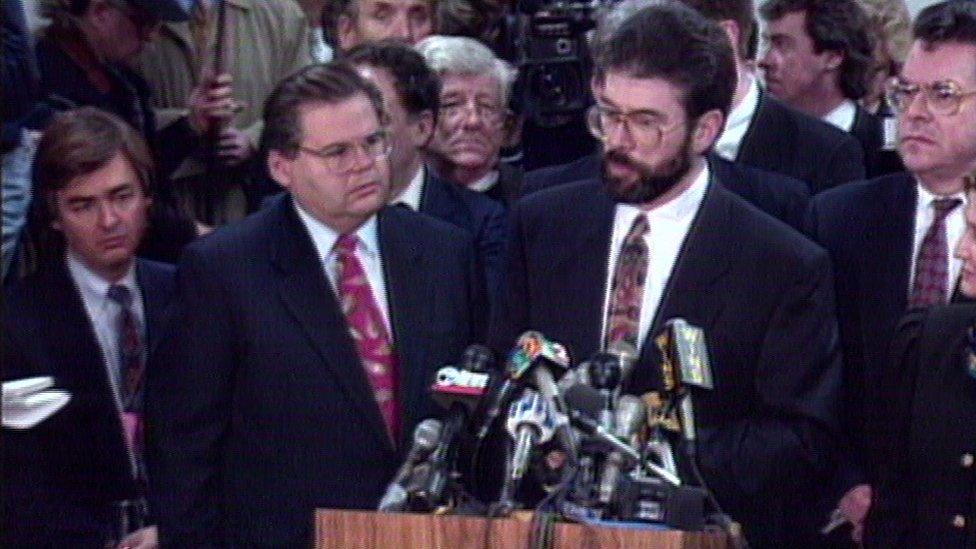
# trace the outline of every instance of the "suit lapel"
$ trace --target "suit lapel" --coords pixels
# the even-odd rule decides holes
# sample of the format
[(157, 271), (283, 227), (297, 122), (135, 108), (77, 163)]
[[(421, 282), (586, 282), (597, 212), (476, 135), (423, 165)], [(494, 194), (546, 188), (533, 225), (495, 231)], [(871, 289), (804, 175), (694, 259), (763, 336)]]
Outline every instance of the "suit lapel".
[[(910, 278), (911, 259), (917, 197), (917, 190), (911, 177), (904, 175), (892, 181), (885, 188), (887, 192), (880, 204), (873, 209), (874, 217), (867, 220), (866, 226), (874, 229), (867, 235), (864, 252), (861, 256), (861, 291), (868, 295), (884, 296), (876, 299), (862, 299), (862, 319), (877, 319), (864, 325), (869, 326), (882, 326), (901, 317), (907, 306), (908, 285)], [(866, 348), (872, 348), (871, 342), (876, 341), (881, 334), (865, 332)]]
[(738, 155), (736, 161), (752, 166), (763, 168), (770, 171), (786, 173), (794, 173), (797, 171), (783, 169), (791, 160), (783, 156), (784, 151), (791, 151), (795, 148), (792, 144), (794, 132), (792, 126), (783, 109), (764, 91), (760, 89), (760, 95), (756, 110), (748, 129), (741, 142)]
[[(724, 306), (724, 293), (716, 290), (716, 283), (729, 269), (734, 253), (735, 239), (724, 239), (717, 236), (736, 231), (731, 216), (729, 192), (716, 182), (713, 176), (698, 212), (689, 230), (668, 280), (650, 329), (642, 346), (641, 363), (654, 363), (659, 359), (654, 337), (666, 321), (674, 318), (683, 317), (709, 333), (713, 322)], [(660, 380), (652, 379), (649, 386), (656, 387)]]
[(362, 415), (368, 430), (382, 447), (393, 450), (381, 414), (373, 396), (373, 392), (348, 329), (347, 324), (306, 229), (296, 215), (290, 197), (284, 196), (273, 206), (280, 220), (274, 227), (272, 261), (278, 270), (277, 288), (279, 297), (311, 341), (314, 349), (322, 358), (323, 366), (333, 369), (344, 393)]
[(457, 201), (452, 199), (448, 186), (453, 184), (433, 176), (429, 171), (425, 169), (425, 176), (421, 196), (419, 211), (442, 220), (447, 220), (455, 224), (464, 224), (465, 214), (460, 208)]
[[(414, 417), (427, 390), (426, 367), (428, 362), (425, 351), (424, 319), (431, 318), (430, 306), (433, 301), (430, 296), (435, 289), (429, 288), (427, 283), (430, 279), (418, 266), (423, 265), (423, 244), (404, 226), (403, 217), (412, 213), (387, 208), (381, 211), (378, 217), (379, 244), (386, 286), (392, 336), (399, 363), (399, 380), (403, 437), (409, 436), (408, 429), (420, 418)], [(397, 443), (402, 447), (403, 439)]]

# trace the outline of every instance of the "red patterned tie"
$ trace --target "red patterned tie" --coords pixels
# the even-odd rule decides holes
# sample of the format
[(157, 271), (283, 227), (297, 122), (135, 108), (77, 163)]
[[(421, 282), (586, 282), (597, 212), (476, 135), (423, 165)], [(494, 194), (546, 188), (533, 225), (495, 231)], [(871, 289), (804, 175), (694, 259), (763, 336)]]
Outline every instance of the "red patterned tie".
[(948, 248), (946, 240), (945, 217), (963, 201), (959, 199), (937, 199), (932, 202), (935, 213), (935, 217), (920, 246), (916, 262), (914, 282), (909, 302), (909, 308), (916, 308), (925, 307), (946, 302), (948, 283)]
[(397, 396), (398, 365), (382, 315), (375, 301), (364, 270), (355, 253), (358, 243), (356, 235), (341, 235), (334, 248), (339, 260), (339, 293), (342, 309), (347, 319), (348, 325), (372, 388), (390, 437), (396, 444), (399, 440), (401, 430), (399, 403)]
[(143, 444), (142, 391), (145, 366), (144, 350), (141, 333), (132, 306), (133, 295), (127, 286), (117, 284), (109, 287), (107, 297), (120, 306), (120, 312), (117, 318), (117, 327), (120, 364), (120, 383), (119, 391), (123, 409), (122, 414), (122, 421), (127, 442), (136, 457), (137, 463), (141, 463)]
[(617, 261), (611, 289), (610, 307), (607, 313), (607, 324), (606, 347), (623, 340), (636, 348), (639, 329), (640, 314), (648, 265), (648, 247), (643, 237), (650, 229), (646, 216), (642, 213), (635, 220), (630, 230), (623, 241)]

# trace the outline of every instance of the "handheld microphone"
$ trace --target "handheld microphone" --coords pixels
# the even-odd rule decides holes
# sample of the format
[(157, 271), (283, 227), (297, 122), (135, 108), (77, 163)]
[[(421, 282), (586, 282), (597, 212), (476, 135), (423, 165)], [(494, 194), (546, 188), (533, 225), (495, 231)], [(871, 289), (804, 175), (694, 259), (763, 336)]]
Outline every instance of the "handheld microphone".
[(513, 451), (509, 460), (505, 478), (500, 497), (492, 512), (493, 516), (505, 516), (514, 509), (514, 496), (529, 464), (531, 451), (535, 446), (551, 439), (557, 426), (557, 422), (545, 398), (535, 391), (525, 390), (522, 397), (511, 405), (506, 425), (506, 430), (515, 442)]
[(427, 509), (433, 509), (441, 504), (444, 492), (454, 469), (457, 446), (455, 442), (487, 390), (491, 378), (484, 370), (493, 367), (494, 358), (490, 351), (480, 345), (471, 345), (462, 354), (460, 368), (446, 366), (440, 369), (429, 391), (433, 399), (448, 410), (440, 440), (428, 459), (429, 473), (425, 483), (414, 495), (414, 499)]
[[(619, 400), (616, 407), (614, 421), (615, 429), (613, 434), (617, 438), (628, 443), (633, 448), (632, 440), (639, 430), (642, 424), (646, 421), (647, 411), (643, 401), (632, 395), (622, 395)], [(624, 457), (618, 450), (610, 453), (605, 463), (598, 490), (598, 500), (605, 505), (609, 505), (613, 498), (613, 494), (618, 483), (621, 470), (626, 464)]]
[(690, 325), (684, 318), (670, 319), (655, 340), (662, 354), (662, 379), (665, 389), (680, 401), (678, 405), (682, 436), (684, 440), (687, 452), (692, 458), (696, 453), (697, 431), (694, 416), (694, 410), (689, 387), (697, 387), (710, 390), (714, 387), (703, 329)]
[(515, 346), (506, 363), (506, 379), (502, 382), (488, 406), (483, 423), (476, 436), (478, 442), (483, 441), (494, 422), (520, 389), (524, 386), (526, 378), (533, 377), (537, 386), (544, 394), (550, 393), (559, 394), (550, 372), (548, 382), (541, 370), (549, 371), (545, 368), (536, 367), (540, 361), (566, 368), (569, 364), (569, 356), (563, 346), (545, 339), (538, 331), (526, 331), (518, 339)]
[(414, 430), (412, 445), (406, 458), (388, 487), (378, 506), (378, 511), (385, 512), (400, 511), (404, 509), (407, 498), (407, 492), (404, 485), (410, 477), (416, 465), (429, 455), (439, 443), (443, 426), (441, 422), (433, 418), (429, 418), (419, 423)]

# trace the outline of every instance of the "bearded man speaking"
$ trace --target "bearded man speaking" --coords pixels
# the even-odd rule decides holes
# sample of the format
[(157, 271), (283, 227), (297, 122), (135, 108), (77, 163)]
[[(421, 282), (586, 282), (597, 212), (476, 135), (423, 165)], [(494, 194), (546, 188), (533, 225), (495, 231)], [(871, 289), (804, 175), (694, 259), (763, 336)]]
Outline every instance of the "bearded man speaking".
[(640, 358), (626, 390), (635, 394), (661, 389), (660, 357), (652, 339), (667, 320), (680, 317), (704, 329), (714, 377), (714, 390), (694, 394), (698, 436), (697, 465), (725, 511), (743, 525), (746, 536), (754, 546), (801, 546), (822, 517), (807, 517), (800, 511), (828, 470), (840, 377), (832, 277), (826, 253), (785, 225), (755, 209), (725, 189), (704, 159), (722, 130), (735, 85), (735, 70), (729, 41), (719, 26), (680, 4), (650, 5), (627, 19), (597, 52), (593, 90), (596, 103), (589, 115), (590, 130), (603, 142), (603, 177), (556, 187), (530, 195), (514, 207), (505, 297), (492, 322), (492, 344), (501, 352), (524, 330), (535, 329), (568, 346), (579, 361), (622, 340), (637, 346)]

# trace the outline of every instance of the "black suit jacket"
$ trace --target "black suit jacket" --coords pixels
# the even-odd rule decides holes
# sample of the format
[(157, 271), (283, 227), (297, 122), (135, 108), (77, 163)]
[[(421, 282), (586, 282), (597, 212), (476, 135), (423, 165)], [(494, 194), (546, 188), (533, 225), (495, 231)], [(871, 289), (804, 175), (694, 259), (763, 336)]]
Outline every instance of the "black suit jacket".
[(524, 175), (521, 167), (513, 166), (504, 162), (499, 162), (499, 178), (497, 183), (485, 192), (486, 196), (508, 207), (515, 203), (521, 195)]
[(493, 297), (499, 295), (502, 275), (502, 256), (507, 236), (507, 217), (505, 209), (501, 204), (479, 193), (439, 178), (425, 170), (426, 175), (421, 195), (419, 212), (423, 213), (465, 229), (473, 236), (480, 262), (484, 270), (488, 294)]
[(917, 188), (913, 177), (903, 173), (843, 186), (815, 197), (811, 204), (808, 232), (813, 239), (827, 249), (833, 263), (838, 316), (844, 360), (844, 407), (845, 431), (852, 445), (835, 488), (838, 497), (855, 484), (874, 481), (872, 471), (889, 457), (878, 453), (878, 441), (875, 434), (865, 428), (879, 408), (866, 400), (866, 390), (879, 385), (888, 357), (888, 349), (897, 324), (906, 311), (913, 243)]
[[(63, 261), (59, 261), (5, 289), (3, 341), (3, 376), (5, 380), (44, 375), (53, 376), (56, 388), (69, 390), (73, 397), (66, 407), (34, 428), (26, 431), (4, 430), (3, 453), (4, 547), (56, 545), (72, 539), (75, 543), (102, 542), (112, 502), (137, 496), (118, 412), (99, 344), (79, 293)], [(163, 329), (174, 285), (173, 266), (137, 259), (136, 274), (144, 305), (148, 350), (152, 352)]]
[[(787, 176), (754, 168), (741, 163), (732, 163), (714, 154), (709, 156), (709, 164), (716, 178), (722, 185), (761, 210), (798, 230), (803, 230), (810, 195), (805, 183)], [(541, 168), (525, 175), (522, 195), (527, 195), (549, 187), (600, 177), (601, 169), (601, 156), (598, 152), (564, 165)]]
[[(748, 205), (721, 186), (711, 183), (671, 274), (648, 337), (652, 337), (667, 319), (682, 317), (705, 330), (715, 381), (715, 391), (694, 393), (699, 432), (699, 463), (705, 478), (727, 512), (744, 524), (747, 537), (759, 546), (795, 546), (803, 532), (794, 526), (792, 499), (810, 488), (804, 485), (822, 475), (836, 417), (834, 408), (839, 384), (839, 357), (829, 261), (824, 251), (778, 221)], [(536, 329), (571, 348), (574, 356), (583, 361), (599, 348), (610, 242), (615, 206), (598, 179), (548, 189), (525, 198), (514, 207), (505, 305), (493, 319), (491, 341), (498, 351), (507, 348), (524, 329)], [(647, 340), (628, 389), (637, 394), (660, 387), (660, 364), (654, 344)]]
[(897, 152), (893, 150), (885, 150), (884, 122), (882, 118), (864, 109), (861, 105), (857, 104), (854, 122), (850, 132), (860, 143), (864, 154), (867, 178), (873, 178), (892, 173), (906, 171)]
[(848, 182), (864, 179), (865, 174), (865, 159), (860, 145), (856, 139), (847, 133), (829, 124), (786, 106), (767, 92), (761, 91), (758, 106), (746, 134), (742, 140), (736, 161), (772, 172), (784, 174), (807, 183), (812, 195)]
[(398, 356), (404, 440), (392, 445), (342, 313), (315, 249), (288, 196), (280, 196), (274, 203), (238, 224), (224, 228), (187, 249), (178, 272), (178, 311), (172, 338), (161, 343), (155, 371), (147, 386), (151, 487), (163, 542), (179, 547), (276, 545), (305, 546), (310, 542), (313, 510), (318, 507), (373, 509), (401, 459), (401, 451), (417, 422), (438, 412), (426, 393), (437, 367), (456, 361), (464, 346), (479, 339), (485, 307), (471, 238), (451, 225), (398, 207), (387, 207), (378, 214), (378, 229), (395, 350)]
[(881, 469), (873, 506), (868, 517), (865, 538), (867, 547), (890, 548), (940, 548), (976, 546), (976, 467), (972, 464), (976, 450), (976, 379), (966, 372), (969, 364), (967, 333), (976, 321), (976, 304), (937, 307), (907, 315), (894, 335), (891, 358), (885, 369), (883, 416), (885, 420), (877, 426), (885, 435), (886, 461)]

